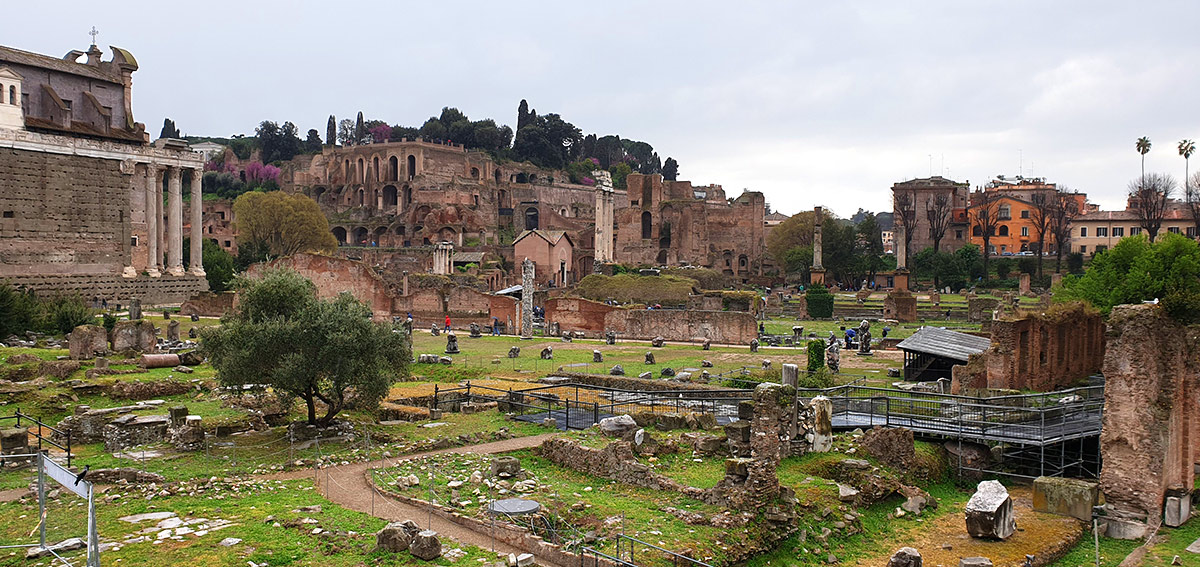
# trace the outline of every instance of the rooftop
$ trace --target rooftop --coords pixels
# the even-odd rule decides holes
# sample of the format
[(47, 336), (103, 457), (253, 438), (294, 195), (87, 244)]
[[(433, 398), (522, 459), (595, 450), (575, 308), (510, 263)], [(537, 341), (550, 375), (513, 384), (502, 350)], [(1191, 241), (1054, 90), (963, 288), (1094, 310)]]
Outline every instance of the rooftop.
[(926, 326), (922, 328), (916, 333), (900, 342), (897, 347), (902, 350), (929, 354), (961, 361), (965, 363), (970, 355), (981, 353), (989, 347), (991, 342), (988, 338), (947, 330), (943, 328)]

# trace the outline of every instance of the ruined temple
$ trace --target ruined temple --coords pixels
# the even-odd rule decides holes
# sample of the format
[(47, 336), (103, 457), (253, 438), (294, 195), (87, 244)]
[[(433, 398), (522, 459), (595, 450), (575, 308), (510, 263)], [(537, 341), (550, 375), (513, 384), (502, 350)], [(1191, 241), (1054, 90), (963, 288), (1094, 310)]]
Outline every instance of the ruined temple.
[[(498, 163), (485, 153), (453, 144), (404, 139), (396, 142), (326, 147), (320, 154), (298, 156), (284, 166), (280, 180), (282, 189), (305, 194), (318, 201), (345, 255), (390, 268), (419, 272), (433, 270), (431, 247), (449, 241), (459, 253), (480, 253), (485, 261), (521, 262), (512, 247), (517, 236), (528, 231), (567, 236), (571, 244), (570, 261), (559, 257), (546, 273), (553, 273), (557, 285), (570, 284), (593, 272), (595, 260), (630, 264), (706, 266), (733, 276), (751, 277), (763, 274), (765, 199), (760, 192), (747, 192), (736, 199), (727, 199), (720, 186), (693, 187), (689, 182), (663, 181), (661, 175), (630, 174), (626, 180), (628, 190), (612, 189), (602, 171), (597, 186), (570, 183), (566, 172), (538, 168), (527, 163)], [(511, 275), (496, 285), (517, 283)], [(597, 235), (612, 242), (596, 244)], [(606, 219), (603, 227), (597, 227), (597, 218)]]
[(124, 301), (136, 296), (149, 303), (178, 302), (208, 287), (200, 261), (201, 227), (200, 209), (189, 211), (192, 265), (183, 266), (184, 210), (185, 185), (193, 200), (200, 201), (203, 157), (179, 140), (160, 140), (151, 146), (143, 125), (134, 121), (131, 103), (132, 74), (139, 68), (131, 53), (115, 46), (108, 61), (94, 43), (87, 51), (71, 51), (61, 59), (0, 46), (0, 278), (37, 291), (78, 293)]

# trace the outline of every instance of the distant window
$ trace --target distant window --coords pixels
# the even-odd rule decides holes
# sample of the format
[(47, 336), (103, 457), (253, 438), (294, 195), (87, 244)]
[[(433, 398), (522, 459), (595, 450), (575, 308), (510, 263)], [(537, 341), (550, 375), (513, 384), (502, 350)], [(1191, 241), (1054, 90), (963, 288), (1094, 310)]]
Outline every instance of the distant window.
[(1087, 237), (1088, 235), (1087, 227), (1080, 227), (1080, 237)]
[(16, 97), (16, 86), (9, 86), (9, 100), (10, 104), (14, 105), (18, 104)]
[(1079, 246), (1079, 253), (1081, 253), (1082, 254), (1087, 252), (1087, 246), (1083, 245)]
[(1011, 209), (1009, 205), (1001, 205), (999, 208), (999, 219), (1004, 220), (1011, 219)]
[(1029, 235), (1029, 227), (1025, 226), (1021, 226), (1021, 236), (1026, 237), (1030, 236)]
[(980, 225), (975, 225), (972, 229), (972, 235), (978, 237), (982, 236), (982, 230)]
[(220, 220), (224, 220), (226, 219), (225, 212), (223, 211), (218, 211), (218, 217)]
[(963, 237), (963, 230), (959, 229), (958, 228), (955, 232), (955, 238), (961, 240)]
[(1173, 226), (1168, 228), (1168, 232), (1175, 234), (1180, 234), (1181, 232), (1181, 228), (1177, 226)]
[(1130, 227), (1129, 235), (1133, 236), (1140, 235), (1142, 231), (1141, 227)]
[(1020, 218), (1025, 219), (1031, 218), (1030, 217), (1030, 211), (1028, 210), (1022, 210), (1020, 213)]
[(1124, 227), (1112, 227), (1112, 236), (1119, 238), (1124, 236)]
[(1194, 238), (1196, 235), (1196, 227), (1194, 226), (1190, 226), (1186, 228), (1186, 235), (1189, 237)]
[(3, 218), (14, 218), (14, 211), (4, 211), (3, 214)]
[(223, 244), (224, 247), (229, 248), (231, 247), (231, 241), (229, 240), (225, 240)]
[(138, 237), (136, 236), (132, 236), (130, 240), (130, 246), (133, 247), (137, 247), (138, 245)]
[(1096, 232), (1096, 237), (1106, 237), (1109, 235), (1107, 234), (1108, 230), (1107, 227), (1097, 227)]
[(998, 230), (998, 235), (1001, 236), (1009, 236), (1009, 229), (1007, 225), (1001, 225)]

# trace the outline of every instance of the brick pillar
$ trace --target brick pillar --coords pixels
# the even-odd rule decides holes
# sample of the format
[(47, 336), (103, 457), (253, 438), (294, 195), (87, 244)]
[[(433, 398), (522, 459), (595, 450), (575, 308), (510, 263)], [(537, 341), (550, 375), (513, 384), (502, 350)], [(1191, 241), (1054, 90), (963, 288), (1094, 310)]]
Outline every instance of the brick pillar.
[(145, 211), (147, 226), (147, 272), (150, 277), (160, 277), (161, 257), (158, 246), (160, 241), (161, 199), (159, 190), (161, 186), (161, 169), (153, 164), (145, 164), (145, 182), (146, 202)]
[(169, 274), (176, 276), (184, 275), (182, 260), (182, 171), (179, 167), (171, 167), (169, 171), (170, 175), (168, 185), (168, 222), (167, 247), (168, 255), (167, 270)]
[(198, 276), (204, 276), (205, 272), (203, 268), (202, 251), (203, 236), (202, 217), (202, 173), (200, 169), (192, 169), (191, 173), (190, 242), (190, 258), (189, 269), (191, 274)]

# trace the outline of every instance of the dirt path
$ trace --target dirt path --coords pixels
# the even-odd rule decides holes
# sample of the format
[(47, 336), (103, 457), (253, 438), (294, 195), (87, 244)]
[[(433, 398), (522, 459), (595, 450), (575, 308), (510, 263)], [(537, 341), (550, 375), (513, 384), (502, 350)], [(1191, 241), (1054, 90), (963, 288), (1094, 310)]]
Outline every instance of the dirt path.
[[(390, 521), (412, 520), (435, 531), (440, 535), (464, 544), (473, 545), (485, 550), (495, 549), (496, 553), (522, 553), (530, 551), (515, 548), (500, 542), (494, 542), (488, 533), (475, 531), (449, 522), (420, 508), (404, 503), (375, 491), (367, 479), (369, 469), (392, 466), (401, 461), (424, 456), (449, 453), (458, 454), (465, 453), (488, 454), (499, 453), (535, 447), (555, 434), (548, 433), (534, 436), (514, 438), (495, 442), (452, 448), (388, 459), (325, 468), (315, 472), (311, 470), (300, 470), (257, 477), (274, 480), (316, 479), (318, 489), (328, 499), (346, 508), (369, 514)], [(545, 558), (537, 557), (540, 566), (557, 567), (547, 564)]]

